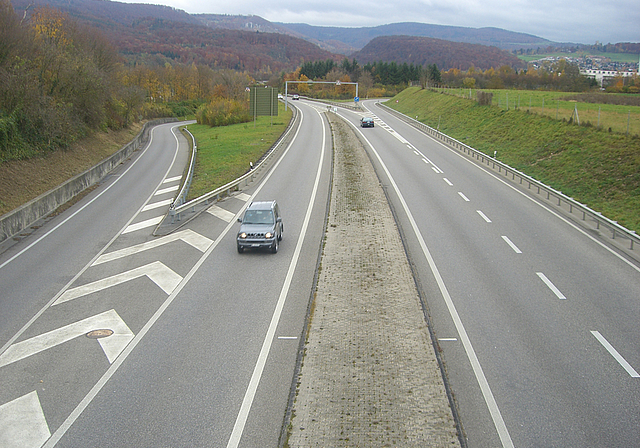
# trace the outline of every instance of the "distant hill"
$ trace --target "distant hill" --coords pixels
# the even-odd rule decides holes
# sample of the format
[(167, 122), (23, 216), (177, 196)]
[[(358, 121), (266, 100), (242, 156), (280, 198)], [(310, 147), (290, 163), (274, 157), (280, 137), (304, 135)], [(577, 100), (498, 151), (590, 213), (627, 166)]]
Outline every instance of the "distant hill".
[(525, 68), (527, 64), (507, 51), (491, 46), (463, 43), (425, 37), (407, 36), (381, 36), (373, 39), (361, 50), (351, 55), (360, 65), (379, 61), (405, 63), (419, 65), (436, 64), (440, 70), (447, 70), (451, 68), (466, 70), (473, 66), (485, 70), (492, 67), (497, 68), (507, 65), (513, 68)]
[[(312, 43), (327, 51), (342, 54), (350, 54), (358, 49), (343, 42), (321, 36), (315, 38), (316, 30), (309, 33), (304, 29), (298, 30), (288, 24), (274, 23), (255, 15), (248, 16), (238, 15), (199, 14), (194, 16), (196, 17), (208, 26), (215, 28), (220, 28), (284, 34), (303, 39)], [(313, 28), (323, 28), (321, 27), (310, 27)]]
[(107, 0), (12, 0), (12, 5), (19, 14), (26, 9), (44, 5), (55, 7), (81, 22), (100, 28), (129, 62), (151, 62), (162, 64), (172, 61), (205, 64), (215, 68), (229, 68), (267, 75), (284, 71), (292, 71), (304, 62), (330, 59), (338, 61), (348, 55), (363, 63), (370, 61), (391, 61), (419, 64), (436, 64), (442, 69), (453, 67), (463, 68), (472, 65), (480, 67), (507, 65), (518, 67), (521, 62), (497, 48), (506, 49), (558, 45), (536, 36), (493, 28), (470, 28), (412, 23), (399, 23), (374, 27), (353, 28), (319, 27), (302, 24), (273, 23), (257, 16), (206, 14), (192, 15), (178, 9), (158, 5), (121, 3)]
[(409, 22), (370, 27), (352, 28), (311, 26), (306, 24), (277, 24), (311, 40), (328, 43), (339, 42), (352, 51), (346, 52), (335, 46), (332, 51), (348, 54), (361, 49), (374, 38), (381, 36), (405, 35), (410, 36), (428, 37), (458, 42), (494, 46), (506, 50), (543, 47), (550, 45), (559, 46), (563, 45), (533, 35), (509, 31), (497, 28), (474, 28), (438, 25)]

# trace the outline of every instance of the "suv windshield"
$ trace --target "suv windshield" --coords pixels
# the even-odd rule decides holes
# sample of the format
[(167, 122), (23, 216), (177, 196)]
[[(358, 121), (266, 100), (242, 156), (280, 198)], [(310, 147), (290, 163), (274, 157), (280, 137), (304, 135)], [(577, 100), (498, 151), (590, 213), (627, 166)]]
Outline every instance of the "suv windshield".
[(274, 224), (274, 219), (273, 214), (271, 210), (247, 210), (245, 214), (244, 218), (242, 222), (245, 224)]

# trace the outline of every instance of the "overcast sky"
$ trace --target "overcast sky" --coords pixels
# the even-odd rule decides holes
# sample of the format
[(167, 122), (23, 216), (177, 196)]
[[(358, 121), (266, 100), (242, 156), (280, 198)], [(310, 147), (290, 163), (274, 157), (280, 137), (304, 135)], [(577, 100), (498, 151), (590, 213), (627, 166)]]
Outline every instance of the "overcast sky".
[(322, 0), (318, 1), (264, 0), (124, 0), (129, 3), (150, 3), (171, 6), (193, 14), (202, 13), (240, 15), (257, 15), (272, 22), (299, 23), (321, 26), (358, 27), (379, 25), (401, 22), (411, 22), (479, 28), (484, 27), (494, 27), (531, 34), (557, 42), (594, 43), (640, 42), (640, 0), (615, 0), (611, 2), (602, 0), (399, 0)]

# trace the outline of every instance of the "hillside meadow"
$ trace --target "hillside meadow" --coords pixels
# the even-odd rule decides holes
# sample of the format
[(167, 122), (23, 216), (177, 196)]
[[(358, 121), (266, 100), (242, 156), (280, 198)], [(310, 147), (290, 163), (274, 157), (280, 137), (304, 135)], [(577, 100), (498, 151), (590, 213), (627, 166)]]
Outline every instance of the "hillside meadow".
[[(496, 153), (499, 160), (547, 184), (632, 230), (640, 231), (640, 140), (638, 136), (598, 129), (592, 126), (582, 126), (535, 113), (522, 108), (510, 109), (494, 106), (481, 106), (475, 101), (448, 94), (413, 87), (405, 90), (385, 104), (447, 134), (452, 137), (474, 148), (492, 156)], [(509, 91), (510, 95), (529, 95), (529, 91)]]
[[(528, 90), (482, 89), (483, 92), (489, 92), (493, 94), (492, 105), (505, 110), (517, 110), (546, 116), (556, 120), (571, 121), (582, 125), (591, 126), (607, 131), (633, 135), (640, 135), (640, 96), (631, 94), (581, 93), (544, 90), (537, 91)], [(455, 89), (443, 89), (442, 92), (468, 99), (476, 100), (478, 89), (457, 88)]]

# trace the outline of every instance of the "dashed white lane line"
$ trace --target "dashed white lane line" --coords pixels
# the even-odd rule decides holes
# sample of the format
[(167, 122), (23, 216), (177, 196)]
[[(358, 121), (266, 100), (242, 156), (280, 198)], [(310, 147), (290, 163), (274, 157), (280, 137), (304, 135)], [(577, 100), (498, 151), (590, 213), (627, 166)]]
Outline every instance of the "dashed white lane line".
[(630, 365), (610, 343), (597, 331), (591, 331), (592, 334), (627, 372), (631, 377), (636, 378), (640, 378), (640, 374)]
[(502, 238), (511, 248), (515, 253), (520, 254), (522, 253), (520, 249), (506, 236), (502, 236)]
[(458, 192), (459, 195), (467, 202), (471, 201), (461, 192)]
[(229, 223), (230, 222), (235, 218), (235, 214), (224, 209), (216, 205), (213, 205), (206, 211), (210, 214), (220, 219)]
[(179, 185), (175, 185), (175, 186), (168, 187), (163, 189), (159, 189), (154, 195), (159, 195), (167, 193), (174, 192), (178, 190), (180, 186)]
[(161, 222), (164, 216), (159, 216), (157, 217), (151, 218), (131, 225), (126, 228), (121, 234), (126, 234), (135, 231), (155, 226)]
[(158, 208), (165, 207), (169, 205), (173, 202), (173, 199), (166, 199), (168, 200), (164, 200), (149, 204), (143, 207), (141, 211), (143, 212), (151, 210)]
[(487, 223), (491, 223), (492, 222), (481, 210), (477, 210), (477, 212)]
[(443, 178), (443, 179), (449, 186), (453, 186), (453, 183), (446, 178)]
[(566, 298), (558, 288), (541, 272), (536, 273), (539, 277), (556, 296), (560, 299), (566, 299)]

